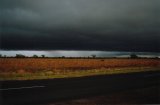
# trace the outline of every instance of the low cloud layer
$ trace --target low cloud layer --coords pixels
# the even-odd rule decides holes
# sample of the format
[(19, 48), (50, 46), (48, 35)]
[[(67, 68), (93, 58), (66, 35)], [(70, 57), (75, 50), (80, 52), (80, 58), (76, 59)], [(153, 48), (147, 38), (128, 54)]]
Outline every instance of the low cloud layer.
[(95, 0), (1, 0), (0, 3), (0, 49), (7, 50), (93, 50), (116, 51), (139, 51), (160, 52), (160, 15), (159, 10), (160, 12), (160, 0)]

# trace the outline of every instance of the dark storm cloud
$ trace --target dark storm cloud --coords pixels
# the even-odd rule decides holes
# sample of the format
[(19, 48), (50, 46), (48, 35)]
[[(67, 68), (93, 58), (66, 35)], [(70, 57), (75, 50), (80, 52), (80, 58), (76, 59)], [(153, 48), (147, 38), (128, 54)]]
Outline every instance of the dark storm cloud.
[(0, 49), (13, 49), (17, 50), (21, 49), (26, 50), (106, 50), (141, 51), (149, 51), (160, 52), (160, 48), (159, 47), (160, 43), (159, 38), (160, 40), (160, 12), (160, 1), (158, 0), (1, 0), (0, 3), (0, 41)]

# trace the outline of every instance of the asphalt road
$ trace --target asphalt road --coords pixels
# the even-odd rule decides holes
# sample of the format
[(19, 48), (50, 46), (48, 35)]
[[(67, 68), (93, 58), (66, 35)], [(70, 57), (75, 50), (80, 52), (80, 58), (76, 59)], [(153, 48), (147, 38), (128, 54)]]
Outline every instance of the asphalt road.
[(53, 102), (61, 101), (71, 99), (81, 98), (92, 96), (114, 93), (121, 91), (132, 89), (144, 88), (152, 86), (160, 86), (160, 71), (155, 71), (153, 72), (143, 72), (139, 73), (123, 74), (110, 75), (102, 76), (94, 76), (88, 77), (74, 78), (58, 79), (40, 80), (36, 80), (16, 81), (0, 81), (0, 105), (30, 105), (43, 104)]

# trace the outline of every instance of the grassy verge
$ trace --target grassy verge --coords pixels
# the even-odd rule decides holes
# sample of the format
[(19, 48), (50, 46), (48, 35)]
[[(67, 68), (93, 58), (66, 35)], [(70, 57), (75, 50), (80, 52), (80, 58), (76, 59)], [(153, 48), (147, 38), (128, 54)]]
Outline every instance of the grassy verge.
[(41, 71), (33, 73), (18, 73), (14, 72), (10, 73), (0, 73), (0, 81), (11, 80), (29, 80), (42, 79), (46, 79), (61, 78), (65, 78), (82, 77), (86, 76), (101, 75), (105, 75), (116, 74), (127, 73), (140, 72), (151, 71), (155, 71), (159, 70), (158, 68), (142, 67), (131, 67), (129, 68), (119, 68), (103, 69), (86, 70), (76, 70), (74, 71), (70, 70), (69, 72), (69, 70), (62, 72), (58, 71), (58, 69), (55, 73), (55, 71), (43, 71), (43, 72)]

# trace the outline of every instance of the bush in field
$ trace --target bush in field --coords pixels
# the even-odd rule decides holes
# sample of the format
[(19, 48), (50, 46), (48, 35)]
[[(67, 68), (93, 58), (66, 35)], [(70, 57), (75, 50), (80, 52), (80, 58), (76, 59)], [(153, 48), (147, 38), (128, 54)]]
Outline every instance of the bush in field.
[(154, 59), (159, 59), (159, 57), (154, 57)]
[(92, 58), (96, 58), (96, 55), (92, 55), (91, 54)]
[(16, 54), (16, 56), (14, 57), (19, 58), (25, 58), (25, 55), (20, 54)]
[(38, 58), (38, 56), (37, 55), (33, 55), (33, 58)]
[(45, 58), (45, 55), (41, 55), (42, 58)]
[(139, 57), (135, 54), (131, 54), (130, 57), (130, 58), (134, 58), (132, 59), (137, 58)]
[(0, 55), (0, 59), (2, 57), (1, 53)]
[(67, 58), (64, 56), (62, 56), (62, 58)]

